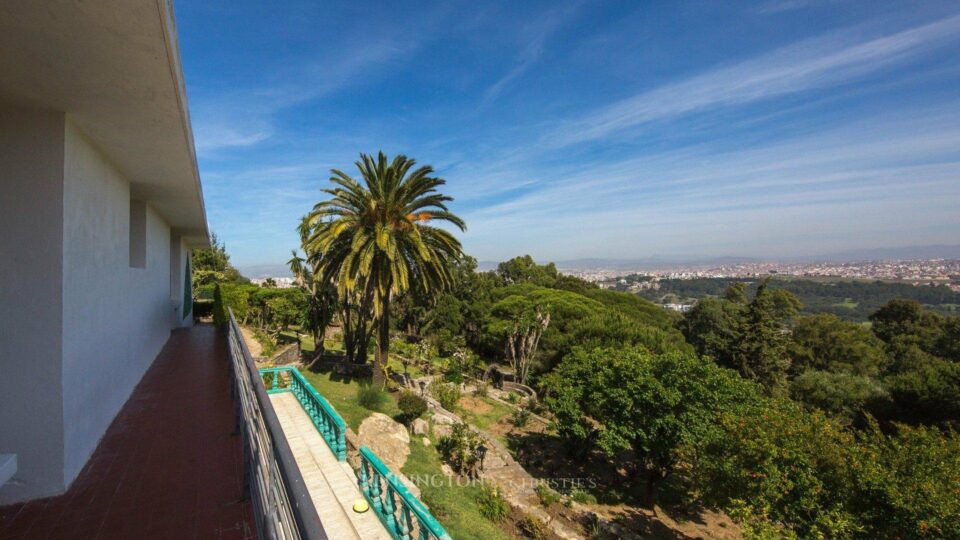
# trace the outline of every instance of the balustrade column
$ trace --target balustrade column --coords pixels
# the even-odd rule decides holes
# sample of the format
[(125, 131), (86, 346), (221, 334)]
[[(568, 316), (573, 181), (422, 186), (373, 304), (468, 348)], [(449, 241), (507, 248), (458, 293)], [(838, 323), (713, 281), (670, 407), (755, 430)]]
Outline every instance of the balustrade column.
[(387, 521), (387, 526), (392, 532), (399, 533), (399, 527), (396, 512), (397, 511), (395, 498), (395, 491), (387, 477), (387, 482), (384, 505), (384, 511)]
[(375, 467), (371, 467), (372, 472), (371, 476), (370, 493), (370, 498), (374, 508), (375, 512), (382, 515), (383, 511), (383, 504), (381, 498), (381, 493), (380, 476)]
[(321, 410), (322, 426), (322, 434), (324, 439), (325, 439), (335, 454), (337, 452), (336, 447), (337, 446), (333, 435), (333, 423), (329, 417), (328, 419), (327, 411), (317, 402)]
[(400, 507), (398, 510), (398, 525), (397, 532), (400, 540), (411, 540), (411, 525), (412, 519), (410, 510), (408, 505), (404, 503), (404, 502), (401, 496), (400, 503), (401, 501)]
[(335, 427), (336, 441), (336, 449), (335, 453), (339, 461), (344, 461), (346, 458), (346, 449), (345, 434), (344, 430), (339, 427)]
[(360, 475), (359, 480), (360, 487), (363, 495), (369, 497), (370, 493), (369, 470), (369, 466), (366, 460), (362, 456), (359, 471)]

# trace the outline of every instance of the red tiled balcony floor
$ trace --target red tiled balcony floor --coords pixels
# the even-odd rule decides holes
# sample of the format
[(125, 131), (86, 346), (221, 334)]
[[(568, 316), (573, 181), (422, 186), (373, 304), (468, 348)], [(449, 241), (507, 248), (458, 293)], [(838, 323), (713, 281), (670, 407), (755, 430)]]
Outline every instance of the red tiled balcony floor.
[(234, 433), (234, 407), (231, 395), (226, 338), (208, 324), (175, 331), (107, 431), (89, 462), (64, 495), (0, 508), (0, 539), (168, 538), (173, 539), (255, 538), (251, 505), (242, 499), (243, 465), (242, 439)]

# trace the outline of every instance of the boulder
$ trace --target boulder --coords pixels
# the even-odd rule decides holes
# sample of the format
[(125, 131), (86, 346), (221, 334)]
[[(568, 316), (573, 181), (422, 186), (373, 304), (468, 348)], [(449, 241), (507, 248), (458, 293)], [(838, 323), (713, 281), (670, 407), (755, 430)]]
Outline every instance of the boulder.
[(398, 474), (409, 454), (410, 437), (406, 428), (388, 416), (381, 413), (374, 413), (364, 420), (359, 427), (357, 438), (359, 444), (367, 446), (389, 467)]
[(418, 418), (413, 421), (412, 426), (412, 431), (414, 435), (423, 436), (428, 434), (429, 429), (429, 425), (425, 419)]
[(452, 425), (446, 424), (435, 424), (433, 427), (433, 433), (436, 438), (450, 436), (452, 432)]
[(454, 420), (448, 416), (436, 413), (435, 413), (432, 418), (434, 425), (452, 425), (456, 422)]

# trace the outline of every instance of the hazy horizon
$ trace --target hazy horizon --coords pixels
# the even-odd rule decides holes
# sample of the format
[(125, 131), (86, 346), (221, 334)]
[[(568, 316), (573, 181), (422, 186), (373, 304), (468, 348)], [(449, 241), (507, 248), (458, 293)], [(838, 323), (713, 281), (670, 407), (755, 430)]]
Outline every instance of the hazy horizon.
[[(934, 259), (960, 259), (960, 244), (952, 245), (907, 246), (864, 250), (843, 251), (806, 256), (782, 257), (734, 255), (709, 257), (675, 257), (654, 255), (638, 257), (584, 258), (568, 258), (546, 259), (534, 257), (538, 264), (556, 263), (560, 270), (584, 270), (603, 267), (612, 270), (624, 268), (633, 268), (646, 265), (651, 269), (658, 268), (752, 262), (779, 263), (851, 262)], [(255, 278), (292, 276), (289, 269), (284, 262), (250, 265), (241, 265), (237, 267), (246, 277)], [(494, 270), (497, 264), (510, 258), (530, 254), (525, 252), (514, 254), (506, 258), (493, 260), (478, 260), (478, 270)]]
[(960, 234), (960, 68), (948, 59), (960, 56), (960, 6), (954, 3), (890, 4), (788, 0), (779, 2), (626, 6), (622, 3), (538, 2), (491, 5), (452, 2), (373, 8), (362, 3), (319, 5), (303, 1), (267, 4), (176, 3), (181, 52), (210, 224), (239, 267), (283, 263), (298, 244), (297, 222), (321, 197), (332, 167), (353, 173), (358, 152), (404, 153), (436, 168), (469, 230), (461, 236), (466, 252), (480, 260), (500, 260), (528, 252), (539, 260), (636, 257), (811, 256), (838, 251), (952, 243)]

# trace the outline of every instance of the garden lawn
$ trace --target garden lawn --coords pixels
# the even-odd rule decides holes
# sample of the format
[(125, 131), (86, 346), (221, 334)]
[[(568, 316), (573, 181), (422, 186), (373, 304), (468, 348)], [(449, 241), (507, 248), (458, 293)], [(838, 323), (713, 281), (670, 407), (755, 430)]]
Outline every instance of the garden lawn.
[[(477, 486), (458, 486), (455, 480), (451, 481), (442, 471), (440, 458), (433, 444), (424, 447), (419, 437), (412, 439), (410, 447), (411, 452), (402, 470), (405, 475), (412, 480), (420, 478), (421, 499), (429, 506), (431, 511), (453, 538), (460, 540), (474, 539), (481, 540), (511, 538), (499, 526), (483, 517), (480, 513), (476, 498), (480, 490)], [(431, 477), (437, 481), (430, 481)]]
[[(402, 362), (398, 356), (391, 355), (388, 365), (393, 372), (398, 373), (404, 373), (404, 367)], [(418, 366), (410, 364), (405, 372), (411, 377), (416, 378), (422, 376), (422, 372)]]
[[(351, 377), (346, 377), (332, 373), (302, 371), (304, 376), (323, 397), (327, 399), (348, 425), (354, 432), (358, 430), (360, 423), (374, 412), (360, 405), (357, 400), (357, 391), (361, 384), (369, 384), (369, 378), (363, 379)], [(394, 417), (401, 413), (393, 396), (386, 395), (378, 412)]]
[(473, 425), (482, 430), (487, 430), (491, 425), (495, 424), (502, 418), (510, 416), (513, 411), (511, 408), (488, 397), (464, 396), (460, 400), (459, 405), (462, 418), (468, 423)]

